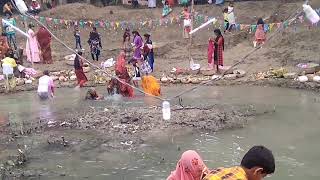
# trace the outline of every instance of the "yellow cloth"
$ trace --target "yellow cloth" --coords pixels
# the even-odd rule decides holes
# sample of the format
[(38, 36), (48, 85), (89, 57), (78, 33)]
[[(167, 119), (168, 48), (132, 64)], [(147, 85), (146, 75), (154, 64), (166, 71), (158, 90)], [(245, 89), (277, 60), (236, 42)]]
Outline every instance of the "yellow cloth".
[(146, 75), (148, 76), (143, 76), (142, 79), (142, 87), (145, 92), (152, 95), (156, 96), (160, 96), (160, 84), (158, 83), (156, 78), (150, 75)]
[(229, 13), (225, 13), (223, 14), (224, 18), (225, 21), (229, 21), (228, 14)]
[(13, 58), (7, 57), (3, 59), (2, 62), (4, 64), (11, 65), (12, 68), (18, 67), (17, 66), (16, 62)]
[(245, 172), (243, 168), (238, 166), (234, 167), (228, 168), (219, 168), (212, 171), (207, 175), (205, 177), (203, 180), (247, 180), (247, 177)]

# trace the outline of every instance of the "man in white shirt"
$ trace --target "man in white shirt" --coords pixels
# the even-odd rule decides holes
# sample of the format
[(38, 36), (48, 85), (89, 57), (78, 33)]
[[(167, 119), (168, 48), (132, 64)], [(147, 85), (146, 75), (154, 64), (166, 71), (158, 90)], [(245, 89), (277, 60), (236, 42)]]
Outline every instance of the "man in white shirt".
[(43, 76), (39, 78), (39, 82), (38, 89), (37, 91), (39, 96), (41, 100), (45, 100), (49, 98), (54, 96), (54, 85), (53, 80), (49, 75), (49, 71), (46, 70), (42, 73), (44, 74)]

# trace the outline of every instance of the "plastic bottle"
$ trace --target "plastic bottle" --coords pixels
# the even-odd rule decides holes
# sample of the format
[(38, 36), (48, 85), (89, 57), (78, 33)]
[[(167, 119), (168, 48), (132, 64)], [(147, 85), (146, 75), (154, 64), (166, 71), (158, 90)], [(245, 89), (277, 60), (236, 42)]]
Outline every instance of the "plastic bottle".
[(170, 120), (171, 114), (170, 103), (168, 101), (164, 101), (162, 105), (163, 109), (162, 107), (163, 117), (163, 119), (166, 120)]
[(320, 21), (320, 18), (316, 11), (313, 9), (312, 8), (310, 5), (304, 4), (303, 5), (303, 9), (305, 13), (307, 18), (310, 22), (314, 24)]

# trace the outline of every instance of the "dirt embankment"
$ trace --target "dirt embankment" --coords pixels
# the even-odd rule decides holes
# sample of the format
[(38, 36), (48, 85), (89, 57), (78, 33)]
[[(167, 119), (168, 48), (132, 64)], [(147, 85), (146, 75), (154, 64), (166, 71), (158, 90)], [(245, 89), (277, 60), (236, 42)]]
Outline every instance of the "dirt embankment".
[[(303, 62), (308, 62), (312, 61), (318, 63), (320, 47), (318, 46), (319, 36), (319, 28), (307, 28), (308, 23), (304, 22), (303, 24), (299, 23), (290, 26), (272, 39), (261, 49), (246, 59), (246, 61), (237, 67), (246, 70), (248, 75), (273, 68), (284, 67), (290, 71), (295, 71), (295, 64)], [(157, 26), (153, 28), (147, 28), (139, 29), (141, 34), (147, 32), (152, 34), (152, 40), (156, 44), (155, 55), (155, 71), (154, 75), (159, 78), (164, 74), (168, 74), (173, 67), (184, 68), (188, 67), (188, 42), (182, 38), (182, 29), (176, 23), (167, 27), (163, 26)], [(100, 8), (91, 5), (75, 3), (61, 6), (49, 11), (42, 12), (41, 16), (74, 20), (101, 20), (120, 21), (124, 20), (129, 21), (138, 21), (143, 20), (147, 17), (153, 19), (160, 19), (161, 8), (153, 9), (129, 9), (117, 6), (113, 6)], [(268, 22), (281, 22), (287, 18), (301, 6), (302, 2), (296, 1), (285, 2), (283, 1), (247, 1), (235, 3), (235, 13), (237, 22), (247, 24), (254, 24), (259, 17), (269, 17)], [(252, 42), (254, 34), (244, 31), (238, 31), (231, 34), (225, 34), (225, 65), (231, 65), (238, 61), (253, 49)], [(110, 30), (99, 28), (98, 30), (102, 37), (103, 48), (102, 53), (102, 60), (112, 57), (116, 58), (121, 46), (123, 32), (120, 30)], [(200, 63), (203, 67), (207, 65), (207, 39), (212, 36), (214, 27), (209, 27), (209, 29), (205, 28), (195, 35), (191, 54), (196, 63)], [(73, 69), (73, 66), (68, 66), (62, 57), (71, 53), (55, 40), (52, 42), (53, 56), (55, 61), (54, 65), (48, 65), (36, 64), (35, 67), (38, 70), (48, 69), (54, 71)], [(57, 28), (50, 27), (52, 31), (70, 47), (74, 47), (75, 45), (72, 28)], [(217, 17), (222, 25), (222, 20), (221, 7), (209, 5), (195, 6), (196, 11), (202, 14)], [(82, 43), (86, 51), (85, 56), (89, 61), (91, 58), (88, 52), (89, 47), (86, 41), (91, 28), (87, 27), (81, 30)], [(182, 7), (176, 7), (170, 16), (177, 16), (180, 12)], [(24, 47), (24, 38), (19, 37), (18, 42)], [(90, 80), (92, 80), (92, 72), (88, 74)], [(60, 85), (73, 87), (75, 83), (70, 83), (73, 85)], [(31, 89), (33, 88), (20, 88), (22, 90)], [(101, 62), (93, 62), (99, 65)]]
[[(52, 123), (43, 122), (24, 124), (21, 127), (15, 128), (8, 124), (0, 139), (1, 141), (0, 146), (5, 152), (1, 158), (2, 175), (8, 177), (39, 176), (44, 173), (49, 173), (44, 170), (34, 171), (25, 171), (21, 168), (26, 163), (33, 160), (29, 158), (36, 156), (35, 153), (42, 153), (46, 151), (56, 149), (64, 152), (73, 153), (94, 147), (99, 149), (101, 148), (108, 151), (119, 151), (133, 150), (144, 144), (148, 139), (154, 136), (161, 137), (171, 136), (171, 134), (179, 132), (184, 133), (192, 131), (213, 132), (224, 129), (237, 128), (242, 128), (253, 118), (266, 113), (272, 113), (274, 110), (258, 110), (252, 105), (235, 106), (221, 105), (213, 105), (207, 106), (203, 105), (198, 107), (186, 107), (176, 106), (172, 107), (172, 118), (168, 121), (163, 121), (162, 118), (161, 108), (157, 107), (127, 108), (122, 109), (116, 108), (90, 108), (86, 111), (82, 113), (71, 113), (64, 118)], [(6, 157), (6, 154), (13, 154), (16, 152), (16, 156), (11, 156)], [(78, 135), (86, 133), (91, 135)], [(54, 174), (58, 174), (62, 172), (54, 172)], [(183, 129), (183, 132), (179, 131)], [(73, 133), (78, 132), (78, 134)]]

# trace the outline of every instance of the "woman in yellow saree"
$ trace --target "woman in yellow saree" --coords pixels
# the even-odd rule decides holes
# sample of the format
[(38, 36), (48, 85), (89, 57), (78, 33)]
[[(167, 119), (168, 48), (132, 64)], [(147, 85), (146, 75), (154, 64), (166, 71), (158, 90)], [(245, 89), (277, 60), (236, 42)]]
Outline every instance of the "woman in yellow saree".
[(142, 77), (142, 87), (145, 92), (151, 95), (158, 96), (162, 95), (161, 94), (161, 90), (160, 85), (157, 80), (156, 78), (151, 75), (146, 75)]

